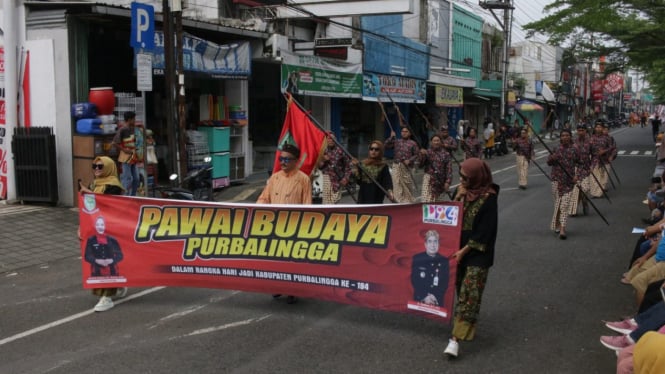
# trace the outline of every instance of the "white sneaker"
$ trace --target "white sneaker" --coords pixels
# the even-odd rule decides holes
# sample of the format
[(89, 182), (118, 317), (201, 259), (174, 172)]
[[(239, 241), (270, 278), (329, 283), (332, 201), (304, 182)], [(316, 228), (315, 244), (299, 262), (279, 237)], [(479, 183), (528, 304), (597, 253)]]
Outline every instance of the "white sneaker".
[(459, 343), (453, 339), (449, 339), (449, 342), (445, 350), (444, 349), (444, 354), (448, 355), (451, 358), (455, 358), (458, 356), (459, 348)]
[(102, 296), (97, 304), (95, 305), (94, 310), (96, 312), (103, 312), (108, 310), (114, 307), (114, 304), (111, 298), (106, 296)]
[(121, 299), (125, 297), (127, 295), (128, 289), (127, 287), (122, 287), (117, 289), (116, 294), (114, 297), (116, 299)]

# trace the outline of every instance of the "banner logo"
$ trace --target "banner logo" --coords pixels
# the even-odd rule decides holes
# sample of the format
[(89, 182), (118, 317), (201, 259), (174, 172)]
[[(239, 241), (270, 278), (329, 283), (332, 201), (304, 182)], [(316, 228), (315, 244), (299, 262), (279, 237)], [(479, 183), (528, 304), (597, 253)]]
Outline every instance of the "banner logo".
[(449, 226), (457, 226), (458, 222), (459, 212), (459, 206), (437, 205), (432, 205), (424, 204), (423, 207), (423, 222), (428, 223), (444, 225)]

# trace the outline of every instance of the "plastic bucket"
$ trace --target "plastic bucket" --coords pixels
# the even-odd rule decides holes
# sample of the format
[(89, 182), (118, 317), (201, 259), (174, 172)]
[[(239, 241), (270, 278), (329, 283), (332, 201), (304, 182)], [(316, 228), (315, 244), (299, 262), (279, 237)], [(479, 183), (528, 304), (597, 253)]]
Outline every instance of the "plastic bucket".
[(114, 93), (112, 87), (96, 87), (90, 89), (88, 101), (96, 105), (98, 115), (104, 115), (113, 114), (113, 110), (115, 106), (115, 98)]

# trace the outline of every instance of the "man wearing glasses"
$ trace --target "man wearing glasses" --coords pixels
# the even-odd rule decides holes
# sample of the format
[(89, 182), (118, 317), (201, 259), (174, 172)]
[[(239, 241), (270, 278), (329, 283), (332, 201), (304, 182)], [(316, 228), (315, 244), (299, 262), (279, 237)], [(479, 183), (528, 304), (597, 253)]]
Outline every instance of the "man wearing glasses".
[(295, 145), (289, 144), (284, 144), (281, 149), (279, 159), (281, 170), (274, 174), (268, 179), (267, 184), (256, 203), (265, 204), (312, 204), (312, 190), (310, 178), (306, 174), (299, 170), (298, 163), (300, 156), (300, 151)]
[[(275, 173), (268, 179), (267, 184), (257, 201), (260, 204), (312, 204), (312, 188), (310, 178), (303, 172), (299, 170), (299, 166), (300, 150), (294, 145), (288, 144), (284, 144), (281, 148), (279, 159), (281, 170)], [(288, 295), (287, 303), (291, 304), (295, 303), (297, 299), (293, 296)], [(279, 298), (282, 294), (273, 294), (273, 298)]]

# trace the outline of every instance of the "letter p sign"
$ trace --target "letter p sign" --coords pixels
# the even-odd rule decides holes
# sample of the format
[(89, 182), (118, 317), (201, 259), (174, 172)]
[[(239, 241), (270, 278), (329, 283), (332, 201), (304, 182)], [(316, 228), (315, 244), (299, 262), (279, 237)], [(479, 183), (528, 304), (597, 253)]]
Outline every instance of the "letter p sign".
[(134, 2), (131, 2), (131, 30), (130, 45), (136, 49), (152, 50), (154, 47), (154, 9), (152, 5)]

